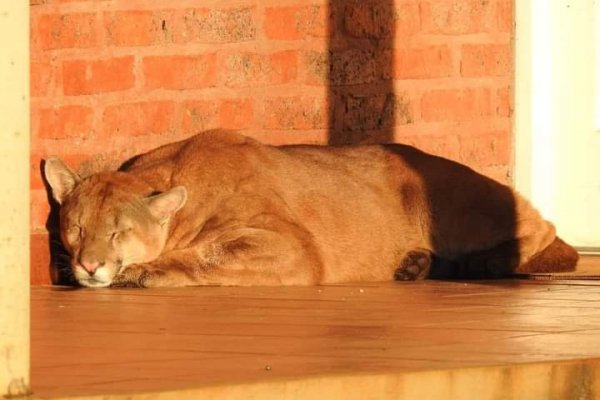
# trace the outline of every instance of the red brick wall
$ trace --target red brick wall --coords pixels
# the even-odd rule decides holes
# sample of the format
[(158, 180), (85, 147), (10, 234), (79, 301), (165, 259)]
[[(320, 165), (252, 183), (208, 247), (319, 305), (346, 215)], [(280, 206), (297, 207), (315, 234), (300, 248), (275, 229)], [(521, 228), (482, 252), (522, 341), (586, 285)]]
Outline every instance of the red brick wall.
[(49, 207), (40, 173), (40, 160), (49, 155), (59, 155), (84, 174), (103, 168), (114, 168), (129, 156), (212, 127), (234, 128), (268, 143), (344, 143), (400, 141), (464, 162), (500, 180), (510, 180), (513, 60), (512, 51), (512, 0), (261, 0), (31, 0), (32, 200), (32, 283), (49, 283), (47, 221)]

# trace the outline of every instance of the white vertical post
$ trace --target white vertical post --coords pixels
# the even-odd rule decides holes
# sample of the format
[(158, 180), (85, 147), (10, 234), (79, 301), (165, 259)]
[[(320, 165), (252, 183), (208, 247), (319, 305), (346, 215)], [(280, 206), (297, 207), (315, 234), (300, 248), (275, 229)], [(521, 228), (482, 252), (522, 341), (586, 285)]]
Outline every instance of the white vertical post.
[(23, 395), (29, 391), (29, 317), (29, 233), (29, 46), (29, 1), (0, 1), (0, 136), (2, 140), (0, 144), (0, 304), (0, 398)]
[(515, 136), (515, 182), (517, 189), (530, 199), (546, 218), (554, 222), (561, 237), (573, 245), (593, 249), (600, 249), (600, 160), (600, 135), (598, 131), (600, 123), (600, 68), (600, 0), (563, 1), (531, 0), (515, 2), (516, 11)]

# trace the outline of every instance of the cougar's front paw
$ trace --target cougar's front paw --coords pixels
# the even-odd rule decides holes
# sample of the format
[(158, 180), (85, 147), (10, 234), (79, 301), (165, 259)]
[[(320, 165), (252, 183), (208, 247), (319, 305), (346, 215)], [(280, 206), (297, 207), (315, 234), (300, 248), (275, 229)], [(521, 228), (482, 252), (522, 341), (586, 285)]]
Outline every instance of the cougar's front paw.
[(149, 276), (150, 277), (152, 273), (148, 265), (144, 264), (135, 264), (125, 267), (120, 273), (116, 275), (111, 284), (111, 287), (122, 287), (139, 288), (148, 287)]
[(416, 251), (409, 251), (403, 259), (399, 268), (395, 272), (395, 279), (403, 281), (425, 279), (429, 273), (432, 261), (431, 254), (427, 251), (414, 250)]

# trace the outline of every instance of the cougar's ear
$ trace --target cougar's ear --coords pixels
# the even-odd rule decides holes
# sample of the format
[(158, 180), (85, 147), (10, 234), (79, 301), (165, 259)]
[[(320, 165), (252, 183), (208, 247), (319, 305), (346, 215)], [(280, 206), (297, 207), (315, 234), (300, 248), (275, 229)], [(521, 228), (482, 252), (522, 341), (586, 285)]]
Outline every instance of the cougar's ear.
[(182, 186), (177, 186), (163, 193), (149, 197), (146, 199), (148, 207), (152, 215), (162, 223), (167, 221), (180, 209), (184, 206), (187, 200), (187, 190)]
[(72, 171), (63, 161), (56, 157), (51, 157), (46, 159), (44, 165), (44, 175), (52, 190), (53, 197), (59, 204), (63, 203), (65, 199), (72, 191), (81, 180), (78, 174)]

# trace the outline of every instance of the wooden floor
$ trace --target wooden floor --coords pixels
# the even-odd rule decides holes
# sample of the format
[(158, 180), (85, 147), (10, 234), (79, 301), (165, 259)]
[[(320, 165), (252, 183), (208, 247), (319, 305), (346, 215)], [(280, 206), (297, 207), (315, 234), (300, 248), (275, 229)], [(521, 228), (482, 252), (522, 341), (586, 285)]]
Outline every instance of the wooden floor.
[(36, 399), (96, 395), (103, 399), (129, 398), (128, 394), (163, 392), (135, 398), (244, 398), (341, 398), (345, 399), (422, 398), (600, 398), (600, 281), (519, 281), (455, 282), (430, 281), (341, 286), (278, 288), (195, 288), (148, 290), (126, 289), (71, 289), (42, 287), (32, 288), (32, 388)]

